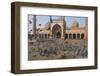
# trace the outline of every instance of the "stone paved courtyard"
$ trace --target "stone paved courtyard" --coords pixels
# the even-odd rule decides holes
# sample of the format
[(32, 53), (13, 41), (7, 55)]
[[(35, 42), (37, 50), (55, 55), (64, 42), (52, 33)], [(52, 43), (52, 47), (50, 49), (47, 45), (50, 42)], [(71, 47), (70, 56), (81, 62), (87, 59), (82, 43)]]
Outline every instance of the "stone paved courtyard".
[(30, 42), (29, 41), (28, 48), (28, 60), (46, 60), (61, 59), (67, 59), (82, 58), (87, 58), (87, 53), (88, 55), (87, 51), (87, 47), (85, 46), (80, 46), (82, 45), (78, 46), (75, 46), (74, 44), (74, 46), (67, 43), (64, 42), (66, 41), (59, 39), (41, 39), (43, 40), (39, 39), (38, 40), (34, 40)]

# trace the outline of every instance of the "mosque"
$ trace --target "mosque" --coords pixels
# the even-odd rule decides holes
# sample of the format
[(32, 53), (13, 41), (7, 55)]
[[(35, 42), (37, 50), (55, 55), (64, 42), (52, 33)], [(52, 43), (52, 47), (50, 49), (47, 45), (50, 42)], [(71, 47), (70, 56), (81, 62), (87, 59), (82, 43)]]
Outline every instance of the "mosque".
[(65, 41), (67, 44), (78, 45), (86, 46), (87, 45), (88, 35), (88, 26), (87, 28), (88, 25), (88, 21), (86, 17), (85, 20), (85, 25), (82, 26), (84, 27), (80, 27), (80, 26), (77, 20), (75, 18), (71, 24), (71, 27), (65, 27), (67, 26), (67, 22), (66, 22), (64, 17), (56, 18), (58, 19), (52, 19), (50, 16), (50, 21), (49, 21), (46, 23), (44, 28), (38, 28), (37, 30), (36, 25), (36, 23), (33, 24), (33, 35), (35, 38), (47, 40), (50, 39), (59, 39)]

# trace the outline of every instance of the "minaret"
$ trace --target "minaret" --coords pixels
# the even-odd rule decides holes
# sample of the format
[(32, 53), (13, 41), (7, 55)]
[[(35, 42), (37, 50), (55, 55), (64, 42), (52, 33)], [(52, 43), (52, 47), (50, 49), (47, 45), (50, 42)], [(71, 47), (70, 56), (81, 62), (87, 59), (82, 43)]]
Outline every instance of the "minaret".
[(85, 26), (88, 26), (88, 18), (86, 16), (85, 21)]
[(88, 40), (88, 17), (86, 17), (85, 20), (85, 24), (86, 36), (86, 40)]
[(63, 40), (65, 38), (65, 34), (66, 26), (65, 16), (62, 17), (63, 21)]
[(33, 15), (33, 35), (35, 39), (36, 37), (36, 15)]
[(50, 23), (52, 23), (52, 16), (50, 16)]
[(88, 29), (88, 17), (85, 17), (85, 22), (84, 26), (87, 31)]
[(63, 24), (64, 30), (66, 25), (65, 17), (66, 16), (63, 16), (61, 17), (63, 21)]

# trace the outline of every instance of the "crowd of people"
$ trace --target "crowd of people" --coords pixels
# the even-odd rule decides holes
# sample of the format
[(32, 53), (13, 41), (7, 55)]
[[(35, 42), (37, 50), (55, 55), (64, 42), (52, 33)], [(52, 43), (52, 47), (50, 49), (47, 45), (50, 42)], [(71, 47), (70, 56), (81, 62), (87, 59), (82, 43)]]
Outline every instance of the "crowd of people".
[(45, 57), (49, 58), (47, 57), (56, 56), (53, 58), (57, 58), (58, 56), (58, 59), (63, 55), (61, 54), (65, 55), (65, 58), (86, 58), (88, 53), (87, 54), (87, 49), (89, 48), (82, 46), (80, 46), (70, 45), (66, 43), (62, 42), (58, 42), (57, 40), (37, 40), (37, 41), (31, 44), (31, 46), (29, 46), (29, 53), (30, 51), (32, 55), (33, 52), (33, 57), (37, 57), (38, 59), (38, 56)]

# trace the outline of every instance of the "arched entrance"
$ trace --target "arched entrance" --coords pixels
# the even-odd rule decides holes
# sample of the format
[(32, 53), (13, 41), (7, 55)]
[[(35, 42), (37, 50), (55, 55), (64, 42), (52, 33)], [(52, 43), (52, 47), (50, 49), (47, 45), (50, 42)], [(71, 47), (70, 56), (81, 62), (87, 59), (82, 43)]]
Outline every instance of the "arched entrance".
[(55, 24), (52, 29), (52, 32), (53, 38), (61, 38), (61, 28), (59, 24)]

